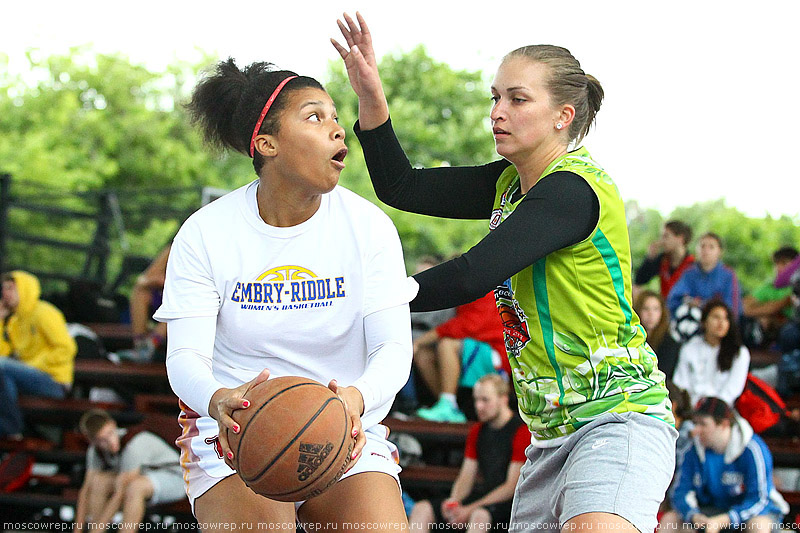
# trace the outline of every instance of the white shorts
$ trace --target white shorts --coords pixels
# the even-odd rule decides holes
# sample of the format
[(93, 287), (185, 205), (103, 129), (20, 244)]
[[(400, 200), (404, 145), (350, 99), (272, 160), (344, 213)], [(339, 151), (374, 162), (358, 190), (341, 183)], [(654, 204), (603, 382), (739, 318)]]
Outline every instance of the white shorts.
[[(222, 480), (236, 472), (225, 463), (218, 440), (219, 426), (217, 421), (210, 417), (202, 417), (181, 402), (182, 412), (179, 416), (179, 422), (182, 428), (182, 435), (175, 441), (181, 451), (180, 461), (187, 493), (193, 512), (196, 499)], [(383, 425), (375, 425), (365, 430), (366, 442), (358, 462), (339, 480), (364, 472), (381, 472), (392, 476), (400, 484), (398, 475), (401, 470), (397, 447), (386, 439), (389, 430)], [(295, 509), (299, 508), (304, 502), (295, 502)]]

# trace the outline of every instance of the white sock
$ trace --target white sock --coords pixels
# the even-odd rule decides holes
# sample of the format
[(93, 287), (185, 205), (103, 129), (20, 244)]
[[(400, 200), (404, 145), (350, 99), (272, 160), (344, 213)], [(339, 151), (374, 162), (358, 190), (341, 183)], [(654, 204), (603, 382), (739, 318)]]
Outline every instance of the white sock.
[(444, 400), (448, 402), (453, 408), (458, 409), (458, 407), (456, 399), (456, 395), (451, 393), (441, 393), (439, 397), (439, 400)]

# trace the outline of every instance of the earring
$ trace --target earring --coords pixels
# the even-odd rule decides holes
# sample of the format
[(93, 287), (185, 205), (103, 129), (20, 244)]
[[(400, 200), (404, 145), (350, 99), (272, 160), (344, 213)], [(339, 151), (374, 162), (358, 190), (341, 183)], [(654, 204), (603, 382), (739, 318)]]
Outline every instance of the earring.
[(556, 124), (556, 129), (561, 130), (563, 127), (562, 122), (561, 124), (560, 122)]

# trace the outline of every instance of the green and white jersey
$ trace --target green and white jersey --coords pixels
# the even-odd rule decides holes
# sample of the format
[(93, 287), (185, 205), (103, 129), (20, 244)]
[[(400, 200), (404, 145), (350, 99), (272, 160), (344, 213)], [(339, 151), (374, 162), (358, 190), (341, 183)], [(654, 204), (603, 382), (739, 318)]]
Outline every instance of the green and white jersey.
[[(614, 182), (591, 157), (584, 147), (556, 159), (539, 178), (544, 180), (557, 171), (567, 171), (584, 177), (599, 198), (600, 214), (598, 223), (589, 237), (580, 243), (555, 251), (516, 274), (495, 290), (497, 305), (503, 322), (506, 344), (521, 414), (540, 446), (555, 446), (566, 436), (604, 413), (633, 411), (647, 414), (669, 423), (674, 423), (663, 373), (658, 370), (656, 356), (646, 342), (646, 335), (631, 305), (631, 259), (624, 205)], [(494, 230), (520, 203), (522, 196), (515, 202), (510, 200), (521, 185), (515, 167), (511, 166), (500, 175), (490, 228)]]

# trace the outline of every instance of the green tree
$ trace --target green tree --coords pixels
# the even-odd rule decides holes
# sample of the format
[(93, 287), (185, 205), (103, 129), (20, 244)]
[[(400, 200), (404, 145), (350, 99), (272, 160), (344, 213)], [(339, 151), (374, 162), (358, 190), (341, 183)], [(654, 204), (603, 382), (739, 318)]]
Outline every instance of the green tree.
[[(186, 213), (199, 207), (199, 194), (176, 194), (176, 189), (211, 185), (229, 189), (250, 179), (253, 173), (247, 158), (211, 155), (190, 125), (181, 104), (193, 86), (198, 66), (178, 63), (157, 74), (118, 55), (95, 54), (84, 48), (74, 48), (69, 54), (42, 57), (35, 51), (28, 52), (28, 70), (24, 76), (9, 74), (6, 58), (0, 57), (0, 171), (14, 176), (14, 192), (36, 202), (51, 201), (67, 208), (89, 211), (96, 209), (94, 191), (117, 190), (126, 230), (125, 240), (114, 241), (116, 263), (122, 255), (121, 243), (129, 243), (127, 253), (154, 256), (177, 228), (177, 220), (161, 221), (156, 214), (165, 207)], [(9, 225), (39, 236), (87, 244), (93, 230), (84, 219), (56, 221), (45, 215), (14, 210), (9, 213)], [(78, 272), (84, 259), (80, 253), (19, 245), (9, 247), (6, 264), (29, 265), (40, 270)]]
[(735, 271), (745, 293), (750, 292), (774, 275), (771, 254), (782, 246), (800, 246), (800, 226), (789, 216), (756, 218), (747, 216), (735, 208), (726, 205), (723, 199), (676, 208), (666, 217), (662, 217), (658, 211), (651, 209), (643, 209), (635, 202), (629, 202), (626, 206), (628, 216), (631, 247), (634, 269), (638, 266), (645, 257), (649, 243), (658, 238), (663, 224), (666, 220), (677, 219), (685, 222), (693, 228), (694, 240), (689, 246), (690, 253), (694, 253), (698, 237), (707, 232), (714, 232), (722, 238), (724, 245), (723, 261)]
[[(153, 256), (174, 233), (181, 220), (160, 218), (158, 211), (167, 208), (186, 214), (199, 207), (198, 188), (205, 185), (230, 190), (254, 178), (251, 160), (238, 154), (214, 154), (204, 145), (196, 129), (190, 125), (182, 104), (188, 100), (200, 68), (212, 65), (215, 59), (207, 56), (199, 65), (176, 63), (162, 72), (152, 72), (120, 55), (95, 54), (83, 47), (64, 55), (44, 57), (32, 50), (28, 56), (29, 69), (24, 76), (9, 73), (8, 59), (0, 54), (0, 172), (13, 174), (15, 191), (32, 201), (83, 210), (94, 210), (99, 191), (116, 190), (126, 232), (114, 241), (112, 258), (118, 264), (123, 253)], [(431, 58), (421, 46), (410, 52), (386, 56), (379, 63), (396, 130), (413, 166), (474, 165), (496, 160), (488, 119), (488, 84), (480, 72), (453, 69)], [(654, 209), (642, 209), (633, 201), (627, 205), (633, 263), (638, 265), (666, 219), (679, 218), (691, 224), (697, 236), (708, 230), (718, 232), (726, 243), (725, 262), (736, 270), (746, 291), (773, 275), (769, 255), (782, 244), (800, 245), (800, 227), (791, 217), (752, 219), (719, 200), (676, 209), (666, 217)], [(351, 151), (340, 183), (384, 208), (398, 228), (410, 264), (422, 254), (437, 253), (446, 256), (466, 250), (487, 232), (487, 221), (443, 220), (401, 212), (385, 206), (376, 199), (352, 125), (357, 117), (357, 102), (340, 61), (331, 62), (325, 85), (336, 103)], [(10, 211), (9, 224), (40, 236), (87, 243), (92, 230), (84, 220), (55, 221), (47, 214)], [(7, 249), (7, 263), (46, 269), (80, 270), (83, 258), (78, 254), (43, 248), (18, 246)]]
[[(385, 56), (379, 65), (396, 132), (413, 166), (427, 167), (483, 164), (498, 159), (488, 125), (489, 98), (488, 85), (478, 71), (458, 71), (429, 57), (424, 48), (420, 46), (406, 54)], [(346, 141), (350, 150), (341, 180), (342, 184), (379, 205), (387, 212), (397, 226), (409, 265), (420, 255), (440, 254), (446, 257), (465, 250), (483, 237), (488, 230), (488, 220), (472, 221), (438, 219), (403, 212), (390, 208), (376, 199), (359, 144), (352, 133), (352, 126), (357, 118), (358, 108), (357, 99), (350, 86), (341, 60), (330, 64), (326, 87), (336, 104), (340, 119), (348, 133)]]

